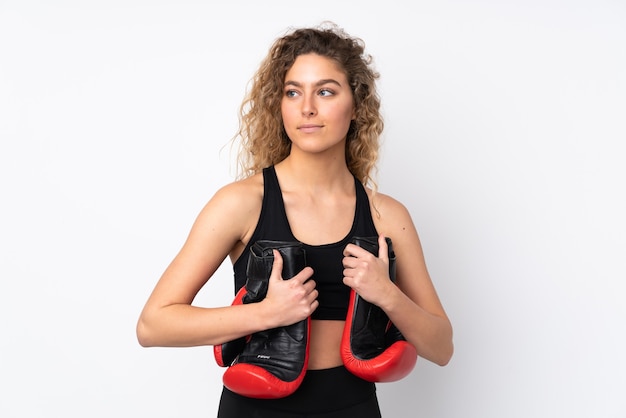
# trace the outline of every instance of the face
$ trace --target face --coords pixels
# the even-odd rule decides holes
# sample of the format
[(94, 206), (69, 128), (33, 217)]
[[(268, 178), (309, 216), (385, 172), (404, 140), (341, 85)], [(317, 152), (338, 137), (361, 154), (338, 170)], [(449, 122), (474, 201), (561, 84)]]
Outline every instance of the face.
[(346, 75), (333, 60), (314, 54), (299, 55), (285, 77), (284, 90), (281, 105), (281, 112), (286, 132), (292, 142), (292, 153), (294, 148), (307, 152), (321, 152), (331, 149), (339, 149), (343, 152), (347, 133), (354, 114), (353, 96)]

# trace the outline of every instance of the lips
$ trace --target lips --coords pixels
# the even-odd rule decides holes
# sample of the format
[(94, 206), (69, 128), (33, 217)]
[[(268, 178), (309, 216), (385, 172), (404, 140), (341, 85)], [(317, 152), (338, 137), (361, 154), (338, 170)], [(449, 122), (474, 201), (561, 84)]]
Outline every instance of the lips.
[(305, 133), (310, 133), (318, 131), (322, 128), (322, 125), (312, 124), (304, 124), (299, 126), (298, 125), (298, 130)]

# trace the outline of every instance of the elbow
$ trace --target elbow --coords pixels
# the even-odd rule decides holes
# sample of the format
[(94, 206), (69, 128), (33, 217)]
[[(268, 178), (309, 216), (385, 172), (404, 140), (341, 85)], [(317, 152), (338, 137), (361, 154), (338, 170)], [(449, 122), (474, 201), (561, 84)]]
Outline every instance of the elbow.
[(454, 353), (454, 346), (452, 334), (452, 328), (449, 326), (443, 334), (444, 335), (440, 335), (437, 345), (433, 347), (433, 351), (429, 351), (429, 354), (426, 358), (435, 364), (443, 367), (444, 366), (448, 365), (452, 358)]
[(154, 347), (153, 339), (145, 322), (141, 317), (136, 326), (136, 335), (138, 343), (143, 347)]
[(439, 366), (445, 366), (449, 363), (453, 356), (454, 352), (454, 345), (452, 335), (452, 329), (450, 326), (449, 336), (446, 338), (447, 342), (443, 348), (440, 352), (440, 356), (436, 362)]
[(445, 351), (444, 349), (441, 356), (436, 362), (436, 364), (442, 367), (446, 366), (450, 361), (452, 358), (454, 351), (454, 347), (452, 343), (450, 343), (448, 348)]

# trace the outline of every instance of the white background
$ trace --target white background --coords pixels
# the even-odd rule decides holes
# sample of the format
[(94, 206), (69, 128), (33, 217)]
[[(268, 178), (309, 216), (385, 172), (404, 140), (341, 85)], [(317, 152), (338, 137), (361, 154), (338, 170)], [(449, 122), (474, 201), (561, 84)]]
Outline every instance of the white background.
[[(385, 417), (503, 418), (524, 417), (626, 417), (625, 237), (626, 41), (626, 3), (617, 0), (439, 1), (233, 1), (215, 2), (154, 0), (64, 1), (0, 0), (0, 373), (2, 417), (215, 417), (223, 370), (214, 365), (211, 347), (142, 349), (135, 340), (135, 321), (155, 282), (181, 246), (197, 213), (218, 187), (234, 179), (228, 143), (237, 126), (237, 109), (249, 80), (271, 43), (291, 26), (313, 25), (329, 18), (365, 41), (382, 76), (380, 83), (386, 126), (378, 180), (381, 189), (407, 205), (420, 232), (430, 272), (454, 325), (456, 354), (444, 369), (422, 359), (407, 379), (378, 386)], [(232, 298), (232, 274), (227, 261), (195, 301), (204, 306), (229, 304)]]

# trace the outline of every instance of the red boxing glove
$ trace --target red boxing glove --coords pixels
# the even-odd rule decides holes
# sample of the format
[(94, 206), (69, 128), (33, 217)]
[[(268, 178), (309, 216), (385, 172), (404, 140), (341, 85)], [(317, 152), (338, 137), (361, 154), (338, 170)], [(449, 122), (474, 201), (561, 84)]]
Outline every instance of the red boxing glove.
[[(281, 398), (292, 394), (300, 385), (306, 372), (309, 354), (310, 317), (294, 324), (254, 333), (245, 339), (244, 347), (223, 375), (224, 385), (230, 390), (244, 396), (264, 399)], [(304, 248), (300, 242), (282, 242), (263, 240), (252, 245), (247, 270), (246, 294), (241, 298), (243, 304), (258, 302), (265, 298), (274, 259), (273, 249), (278, 250), (283, 258), (282, 278), (291, 279), (306, 266)], [(224, 348), (219, 354), (224, 357)]]
[[(412, 371), (417, 361), (417, 352), (414, 346), (407, 341), (381, 308), (365, 300), (352, 289), (341, 345), (341, 353), (343, 362), (347, 370), (359, 377), (370, 382), (390, 382), (402, 379)], [(361, 247), (378, 256), (379, 247), (377, 237), (354, 237), (352, 243)], [(390, 238), (386, 238), (389, 256), (389, 275), (391, 280), (395, 282), (395, 256)]]

